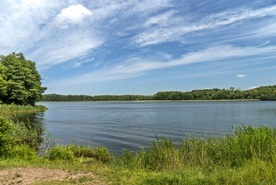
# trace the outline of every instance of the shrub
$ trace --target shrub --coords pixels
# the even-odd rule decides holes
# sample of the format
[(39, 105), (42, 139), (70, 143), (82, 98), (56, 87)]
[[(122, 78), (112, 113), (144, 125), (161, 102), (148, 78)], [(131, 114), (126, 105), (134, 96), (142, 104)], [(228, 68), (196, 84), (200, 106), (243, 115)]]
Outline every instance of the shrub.
[(12, 148), (14, 147), (15, 143), (15, 141), (13, 137), (12, 136), (13, 128), (14, 128), (11, 121), (8, 119), (0, 116), (0, 155), (2, 155), (4, 154)]

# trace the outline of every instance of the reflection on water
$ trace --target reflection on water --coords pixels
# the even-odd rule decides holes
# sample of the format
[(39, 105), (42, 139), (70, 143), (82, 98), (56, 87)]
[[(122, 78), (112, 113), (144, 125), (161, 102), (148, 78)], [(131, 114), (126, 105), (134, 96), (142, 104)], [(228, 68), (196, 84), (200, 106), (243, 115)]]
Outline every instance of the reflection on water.
[(256, 126), (260, 125), (264, 125), (272, 127), (276, 127), (276, 102), (160, 102), (156, 103), (150, 102), (44, 102), (42, 103), (50, 109), (44, 113), (36, 113), (36, 119), (45, 125), (48, 130), (55, 135), (56, 143), (63, 144), (74, 143), (93, 146), (107, 146), (111, 152), (118, 153), (125, 148), (132, 151), (137, 150), (141, 147), (149, 147), (151, 141), (155, 140), (155, 135), (170, 138), (176, 142), (184, 138), (189, 135), (198, 136), (206, 136), (211, 137), (224, 135), (232, 132), (233, 126), (250, 125)]

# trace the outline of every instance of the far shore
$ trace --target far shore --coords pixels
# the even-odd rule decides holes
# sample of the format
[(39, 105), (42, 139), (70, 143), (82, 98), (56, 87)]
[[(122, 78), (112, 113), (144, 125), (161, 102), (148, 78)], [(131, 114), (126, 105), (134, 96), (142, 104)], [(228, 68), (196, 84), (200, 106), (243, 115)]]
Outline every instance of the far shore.
[(263, 100), (255, 99), (224, 99), (222, 100), (125, 100), (119, 101), (121, 100), (102, 101), (40, 101), (37, 103), (44, 102), (140, 102), (138, 103), (143, 102), (175, 102), (248, 102), (257, 101), (261, 101)]

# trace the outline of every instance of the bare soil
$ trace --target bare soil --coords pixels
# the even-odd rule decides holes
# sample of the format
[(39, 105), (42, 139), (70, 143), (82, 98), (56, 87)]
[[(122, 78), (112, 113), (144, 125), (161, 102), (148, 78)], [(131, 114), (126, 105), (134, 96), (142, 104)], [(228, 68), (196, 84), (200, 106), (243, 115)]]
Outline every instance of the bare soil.
[[(77, 172), (73, 172), (65, 170), (55, 169), (43, 168), (29, 167), (25, 167), (23, 168), (14, 168), (2, 170), (0, 172), (0, 184), (3, 185), (16, 185), (14, 184), (21, 185), (42, 184), (46, 184), (47, 181), (51, 184), (55, 184), (54, 182), (61, 184), (63, 181), (66, 185), (67, 181), (70, 184), (101, 185), (111, 184), (106, 181), (106, 180), (100, 177), (93, 173)], [(50, 183), (51, 181), (54, 183)]]

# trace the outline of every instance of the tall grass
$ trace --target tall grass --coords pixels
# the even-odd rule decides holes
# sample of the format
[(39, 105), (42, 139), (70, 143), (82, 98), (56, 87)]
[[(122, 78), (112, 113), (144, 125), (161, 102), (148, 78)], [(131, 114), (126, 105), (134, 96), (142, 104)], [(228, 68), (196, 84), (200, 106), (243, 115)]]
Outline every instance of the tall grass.
[(75, 158), (80, 158), (93, 159), (102, 163), (106, 164), (112, 161), (113, 159), (113, 157), (106, 147), (99, 147), (93, 148), (88, 146), (84, 146), (73, 144), (65, 146), (55, 146), (51, 148), (46, 156), (47, 157), (51, 160), (65, 160), (69, 161), (74, 159)]
[(44, 127), (45, 126), (40, 123), (35, 123), (28, 121), (23, 122), (21, 121), (12, 121), (13, 125), (13, 129), (12, 136), (13, 137), (16, 144), (17, 145), (28, 145), (32, 148), (36, 149), (37, 150), (43, 140), (42, 135), (45, 129)]
[(189, 167), (199, 167), (203, 169), (210, 169), (217, 166), (224, 167), (242, 167), (247, 161), (258, 160), (275, 164), (276, 162), (276, 129), (264, 127), (253, 128), (252, 126), (245, 126), (243, 127), (238, 127), (235, 131), (233, 135), (226, 136), (222, 138), (195, 138), (191, 137), (183, 140), (177, 145), (174, 145), (170, 139), (161, 138), (156, 141), (152, 142), (150, 149), (148, 151), (142, 150), (134, 154), (132, 154), (125, 150), (118, 159), (118, 164), (131, 168), (152, 170), (159, 171), (164, 170), (181, 169)]
[[(120, 184), (271, 184), (276, 183), (276, 129), (262, 126), (255, 128), (251, 126), (243, 126), (235, 129), (233, 134), (224, 137), (212, 138), (198, 138), (190, 137), (183, 140), (178, 144), (174, 145), (171, 139), (159, 138), (153, 142), (149, 150), (141, 150), (135, 153), (124, 150), (121, 155), (114, 160), (112, 164), (113, 168), (122, 170), (117, 170), (119, 178)], [(128, 177), (130, 172), (131, 178)]]
[(29, 105), (23, 105), (7, 104), (0, 104), (0, 115), (5, 115), (3, 116), (9, 115), (13, 115), (23, 113), (42, 112), (48, 110), (46, 109), (48, 108), (42, 105), (31, 106)]
[(31, 153), (36, 152), (38, 148), (42, 140), (42, 139), (41, 135), (44, 130), (44, 127), (40, 124), (36, 123), (36, 124), (29, 122), (24, 122), (16, 121), (8, 117), (6, 117), (0, 116), (0, 156), (5, 157), (14, 157), (14, 154), (26, 151), (27, 153)]

